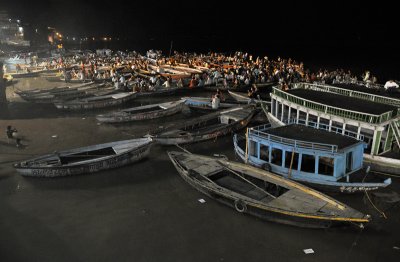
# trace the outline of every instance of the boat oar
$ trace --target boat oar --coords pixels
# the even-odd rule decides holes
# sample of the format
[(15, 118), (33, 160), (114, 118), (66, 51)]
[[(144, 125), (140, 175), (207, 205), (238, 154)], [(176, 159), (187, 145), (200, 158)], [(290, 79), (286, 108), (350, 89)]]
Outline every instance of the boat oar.
[(191, 152), (186, 149), (182, 147), (177, 144), (174, 145), (183, 151), (189, 154), (193, 154)]

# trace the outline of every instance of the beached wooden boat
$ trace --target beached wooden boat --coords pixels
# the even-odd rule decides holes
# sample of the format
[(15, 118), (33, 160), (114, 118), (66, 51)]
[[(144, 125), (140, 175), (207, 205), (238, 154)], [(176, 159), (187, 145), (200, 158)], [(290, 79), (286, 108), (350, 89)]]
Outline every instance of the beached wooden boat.
[(300, 184), (273, 174), (269, 172), (222, 158), (215, 158), (182, 152), (168, 152), (169, 157), (183, 179), (197, 190), (222, 203), (234, 208), (240, 213), (247, 213), (266, 220), (295, 226), (317, 228), (324, 228), (344, 223), (355, 224), (362, 227), (369, 222), (370, 216), (362, 213), (326, 195)]
[(61, 86), (48, 89), (39, 89), (21, 90), (17, 89), (16, 91), (13, 91), (17, 94), (21, 96), (32, 96), (46, 94), (52, 93), (50, 94), (56, 93), (63, 92), (66, 90), (80, 89), (83, 88), (90, 86), (94, 83), (92, 82), (88, 82), (90, 83), (85, 83), (77, 85), (71, 86)]
[(98, 84), (94, 85), (90, 84), (84, 84), (77, 87), (59, 87), (51, 89), (45, 90), (15, 91), (19, 96), (26, 101), (34, 103), (52, 103), (60, 101), (65, 101), (80, 98), (95, 96), (105, 95), (117, 92), (113, 87), (107, 86), (104, 84)]
[(213, 113), (199, 117), (190, 121), (186, 121), (180, 125), (175, 125), (161, 130), (155, 134), (151, 134), (151, 137), (157, 142), (161, 144), (169, 145), (198, 142), (216, 138), (238, 130), (246, 126), (251, 119), (255, 112), (254, 106), (247, 106), (237, 107)]
[(114, 123), (134, 121), (143, 120), (154, 119), (163, 117), (175, 114), (181, 111), (183, 107), (185, 100), (180, 100), (178, 101), (168, 102), (156, 104), (147, 105), (126, 109), (108, 114), (103, 114), (96, 117), (99, 122), (110, 123)]
[(55, 106), (59, 109), (71, 110), (92, 109), (102, 108), (120, 105), (135, 98), (136, 98), (136, 92), (125, 92), (127, 93), (107, 94), (109, 95), (91, 97), (87, 98), (68, 101), (54, 102)]
[(148, 138), (135, 139), (113, 142), (85, 147), (62, 151), (46, 155), (31, 159), (15, 164), (14, 167), (21, 175), (37, 177), (56, 177), (73, 175), (97, 172), (103, 170), (120, 167), (140, 160), (148, 156), (152, 144), (152, 140)]

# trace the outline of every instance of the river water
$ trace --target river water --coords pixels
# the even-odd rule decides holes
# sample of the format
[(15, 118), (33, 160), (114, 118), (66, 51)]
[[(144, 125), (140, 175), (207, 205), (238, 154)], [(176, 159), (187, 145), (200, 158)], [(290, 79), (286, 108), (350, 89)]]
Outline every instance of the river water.
[[(397, 261), (400, 256), (400, 206), (391, 202), (396, 193), (400, 191), (399, 179), (394, 179), (392, 187), (382, 192), (383, 196), (371, 195), (377, 206), (385, 211), (388, 219), (381, 218), (363, 195), (333, 195), (339, 200), (361, 211), (373, 215), (373, 222), (364, 231), (352, 227), (315, 230), (292, 227), (264, 221), (242, 214), (203, 195), (182, 180), (166, 154), (167, 150), (180, 150), (174, 146), (167, 147), (156, 145), (152, 147), (150, 156), (144, 160), (129, 166), (93, 174), (51, 179), (21, 177), (12, 167), (13, 162), (58, 150), (142, 136), (152, 130), (190, 119), (196, 116), (186, 112), (162, 119), (121, 125), (99, 125), (94, 118), (96, 114), (114, 110), (110, 109), (98, 111), (69, 113), (57, 111), (53, 106), (25, 103), (12, 93), (13, 88), (25, 89), (48, 88), (55, 85), (40, 79), (22, 79), (13, 87), (8, 87), (8, 113), (3, 111), (0, 120), (0, 129), (4, 131), (7, 125), (15, 126), (23, 138), (24, 148), (17, 148), (12, 144), (8, 144), (5, 132), (0, 136), (0, 261), (212, 261)], [(184, 146), (192, 152), (207, 155), (224, 154), (235, 161), (231, 135), (211, 141)], [(211, 92), (202, 92), (179, 94), (165, 98), (153, 98), (137, 100), (126, 106), (154, 103), (166, 100), (178, 99), (182, 96), (211, 96)], [(306, 255), (302, 250), (312, 248), (315, 254)], [(198, 199), (204, 199), (206, 203), (200, 203)]]

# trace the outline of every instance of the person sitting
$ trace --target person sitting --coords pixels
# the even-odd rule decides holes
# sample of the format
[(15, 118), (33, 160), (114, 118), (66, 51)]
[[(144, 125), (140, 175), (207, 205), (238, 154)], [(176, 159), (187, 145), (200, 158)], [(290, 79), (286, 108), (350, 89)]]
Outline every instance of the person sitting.
[(165, 88), (170, 88), (171, 87), (170, 83), (170, 79), (168, 76), (166, 80), (163, 84), (163, 86), (167, 87)]
[(220, 105), (220, 98), (218, 94), (219, 93), (215, 94), (212, 98), (212, 104), (211, 102), (212, 109), (218, 109)]
[(197, 86), (197, 82), (195, 78), (196, 77), (192, 77), (192, 78), (189, 84), (189, 88), (193, 88)]
[(393, 91), (397, 89), (398, 87), (399, 89), (399, 85), (395, 82), (393, 80), (389, 80), (385, 83), (384, 88), (387, 91)]
[(178, 82), (177, 83), (177, 87), (179, 88), (183, 88), (183, 83), (182, 78), (179, 78)]

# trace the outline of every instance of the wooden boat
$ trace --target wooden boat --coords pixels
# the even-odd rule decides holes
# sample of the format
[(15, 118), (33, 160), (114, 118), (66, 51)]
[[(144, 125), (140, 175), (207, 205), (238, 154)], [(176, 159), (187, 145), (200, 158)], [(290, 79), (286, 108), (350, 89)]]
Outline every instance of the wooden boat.
[(251, 101), (251, 98), (248, 97), (247, 94), (239, 92), (233, 92), (235, 91), (228, 90), (229, 95), (238, 102), (241, 103), (247, 104), (248, 103)]
[(126, 109), (108, 114), (103, 115), (99, 115), (96, 117), (99, 122), (112, 123), (124, 122), (133, 121), (153, 119), (159, 118), (167, 116), (172, 115), (181, 111), (183, 107), (185, 100), (180, 100), (178, 101), (161, 103), (159, 104), (154, 104), (142, 106)]
[(128, 92), (126, 93), (122, 93), (112, 94), (101, 96), (91, 97), (87, 98), (68, 101), (54, 102), (55, 106), (59, 109), (71, 110), (92, 109), (102, 108), (120, 105), (135, 98), (136, 98), (136, 92)]
[(64, 88), (66, 87), (55, 88), (47, 92), (42, 92), (27, 94), (18, 94), (26, 101), (36, 103), (53, 103), (61, 101), (65, 101), (74, 99), (90, 97), (97, 96), (102, 96), (115, 93), (116, 92), (115, 88), (108, 86), (104, 84), (100, 84), (96, 85), (92, 85), (83, 87), (75, 88), (70, 87)]
[(218, 201), (235, 209), (240, 213), (246, 213), (266, 220), (295, 226), (317, 228), (324, 228), (345, 223), (355, 224), (362, 228), (370, 220), (370, 216), (362, 213), (330, 197), (298, 183), (273, 174), (269, 172), (246, 165), (220, 158), (215, 158), (181, 152), (168, 152), (169, 157), (183, 179), (197, 190)]
[(180, 88), (176, 87), (164, 88), (166, 87), (156, 87), (155, 90), (149, 91), (145, 91), (137, 92), (137, 97), (149, 97), (164, 96), (168, 96), (176, 93)]
[(185, 104), (190, 108), (188, 109), (198, 112), (211, 112), (223, 109), (233, 108), (231, 107), (239, 106), (239, 104), (235, 103), (220, 103), (218, 108), (216, 109), (212, 108), (212, 102), (210, 98), (200, 97), (183, 97), (182, 100), (185, 100)]
[(97, 172), (103, 170), (120, 167), (140, 160), (148, 156), (152, 144), (152, 140), (148, 138), (135, 139), (113, 142), (85, 147), (68, 150), (46, 155), (31, 159), (15, 164), (14, 167), (22, 176), (45, 177), (56, 177), (73, 175)]
[(56, 87), (48, 89), (39, 89), (23, 90), (19, 90), (13, 91), (17, 94), (21, 96), (32, 96), (46, 94), (52, 93), (50, 94), (56, 93), (63, 92), (66, 90), (72, 90), (81, 88), (89, 86), (93, 84), (93, 82), (88, 82), (90, 83), (79, 84), (81, 85), (70, 86), (66, 86)]
[(309, 121), (307, 127), (304, 121), (272, 129), (271, 124), (265, 124), (247, 129), (246, 139), (241, 139), (235, 134), (234, 139), (234, 146), (236, 154), (245, 162), (297, 181), (322, 190), (346, 193), (364, 192), (384, 188), (391, 184), (391, 178), (384, 179), (369, 173), (363, 168), (363, 153), (365, 144), (361, 141), (363, 137), (356, 139), (358, 133), (350, 133), (342, 134), (342, 130), (332, 129), (328, 131), (327, 126), (321, 123), (317, 129), (317, 123)]
[(169, 128), (164, 129), (150, 136), (156, 141), (161, 144), (168, 145), (199, 142), (211, 139), (215, 139), (220, 136), (222, 136), (240, 129), (246, 126), (251, 119), (255, 112), (254, 106), (249, 106), (237, 107), (226, 110), (213, 113), (199, 117), (190, 121), (187, 121), (180, 125), (175, 125)]

